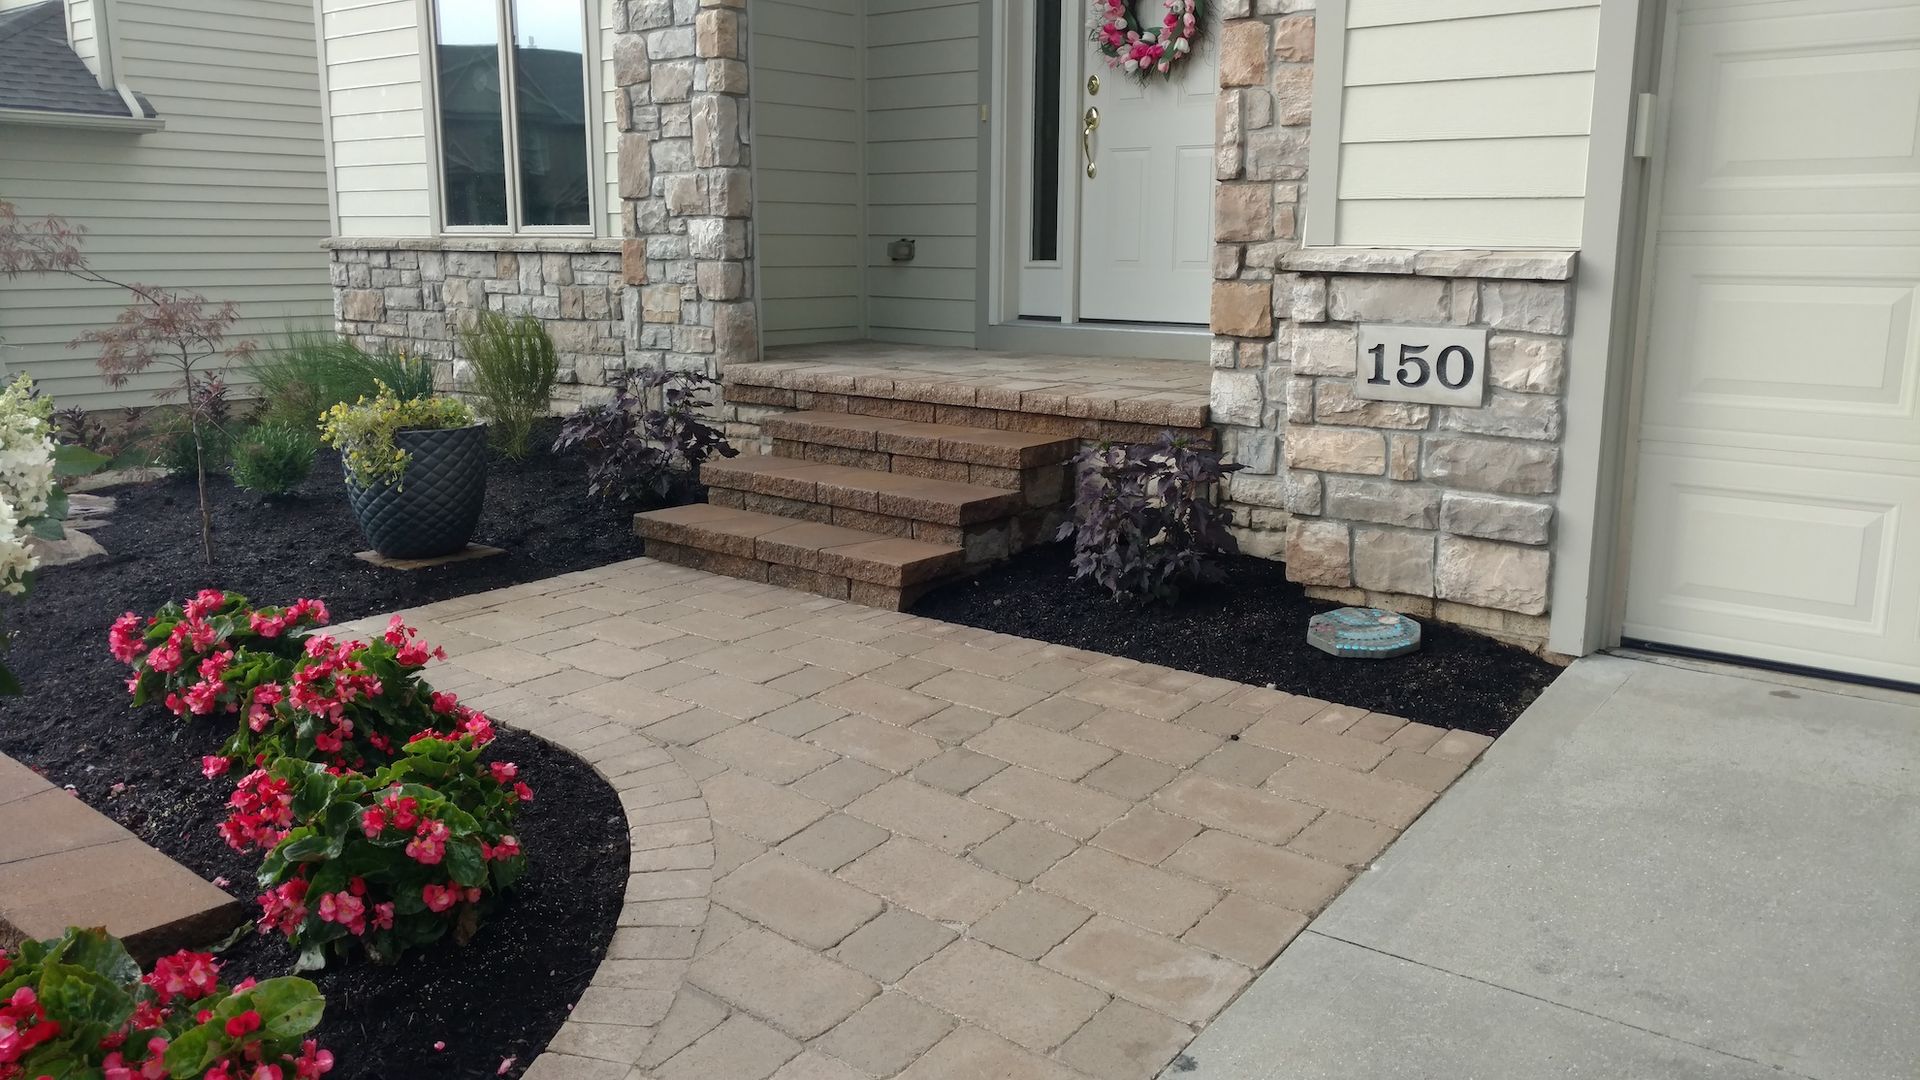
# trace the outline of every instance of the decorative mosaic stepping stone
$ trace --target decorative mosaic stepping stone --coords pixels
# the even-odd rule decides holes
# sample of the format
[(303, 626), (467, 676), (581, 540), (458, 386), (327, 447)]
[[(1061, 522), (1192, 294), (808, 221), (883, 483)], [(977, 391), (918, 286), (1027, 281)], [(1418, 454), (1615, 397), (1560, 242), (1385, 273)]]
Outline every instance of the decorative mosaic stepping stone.
[(1341, 658), (1382, 659), (1400, 656), (1418, 650), (1423, 632), (1418, 622), (1406, 616), (1376, 608), (1346, 607), (1311, 617), (1306, 637), (1310, 644), (1324, 652)]

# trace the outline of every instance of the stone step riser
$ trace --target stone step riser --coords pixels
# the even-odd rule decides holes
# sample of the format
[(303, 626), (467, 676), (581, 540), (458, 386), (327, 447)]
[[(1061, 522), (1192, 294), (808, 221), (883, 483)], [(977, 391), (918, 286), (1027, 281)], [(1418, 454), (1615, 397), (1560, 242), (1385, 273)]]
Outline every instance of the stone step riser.
[(803, 591), (885, 610), (904, 611), (936, 583), (906, 587), (885, 586), (834, 575), (663, 541), (649, 540), (647, 555), (661, 561), (721, 575)]
[(664, 509), (635, 515), (634, 532), (646, 539), (649, 556), (711, 572), (793, 588), (897, 611), (932, 587), (959, 576), (965, 568), (964, 553), (957, 545), (942, 545), (710, 503)]
[(869, 531), (881, 535), (961, 547), (970, 566), (995, 561), (1050, 539), (1064, 515), (1058, 507), (1023, 511), (989, 521), (957, 526), (867, 511), (813, 500), (802, 500), (718, 487), (709, 487), (708, 504)]
[[(1032, 432), (1095, 441), (1149, 441), (1170, 428), (1211, 440), (1204, 404), (1128, 401), (1094, 395), (1030, 401), (1031, 408), (1013, 409), (847, 393), (819, 392), (740, 383), (729, 382), (725, 394), (728, 404), (843, 413), (991, 429)], [(929, 386), (926, 397), (938, 392)]]
[(1029, 508), (1049, 507), (1058, 503), (1069, 493), (1069, 466), (1063, 462), (1020, 469), (874, 450), (867, 450), (778, 437), (771, 442), (771, 453), (775, 456), (960, 483), (966, 483), (1022, 493)]

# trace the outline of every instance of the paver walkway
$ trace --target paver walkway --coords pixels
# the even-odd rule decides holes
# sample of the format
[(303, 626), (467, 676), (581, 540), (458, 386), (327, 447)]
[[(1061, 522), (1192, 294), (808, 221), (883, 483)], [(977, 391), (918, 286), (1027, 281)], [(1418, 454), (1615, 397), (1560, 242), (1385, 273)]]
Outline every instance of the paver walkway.
[(435, 604), (405, 614), (453, 655), (428, 678), (474, 706), (582, 752), (619, 788), (633, 829), (632, 881), (609, 959), (531, 1080), (834, 1080), (863, 1077), (1129, 1080), (1154, 1076), (1372, 859), (1474, 760), (1489, 740), (1289, 694), (640, 560)]

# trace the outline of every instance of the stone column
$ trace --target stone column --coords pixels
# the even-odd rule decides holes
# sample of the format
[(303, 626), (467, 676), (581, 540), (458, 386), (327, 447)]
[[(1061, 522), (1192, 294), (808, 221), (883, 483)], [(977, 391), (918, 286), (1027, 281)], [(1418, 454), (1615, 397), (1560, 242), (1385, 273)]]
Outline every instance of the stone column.
[(1280, 256), (1298, 246), (1301, 197), (1306, 175), (1313, 74), (1314, 0), (1223, 0), (1218, 8), (1224, 20), (1215, 46), (1220, 50), (1220, 91), (1217, 99), (1213, 270), (1215, 279), (1210, 318), (1213, 333), (1211, 415), (1231, 459), (1247, 467), (1228, 488), (1242, 545), (1250, 553), (1272, 557), (1281, 551), (1288, 522), (1281, 451), (1288, 359), (1276, 336), (1277, 320), (1285, 316), (1287, 299), (1275, 280)]
[(619, 192), (623, 202), (625, 309), (629, 362), (717, 373), (726, 364), (757, 359), (759, 350), (753, 287), (746, 0), (623, 0), (615, 52), (615, 79), (624, 101), (619, 148)]

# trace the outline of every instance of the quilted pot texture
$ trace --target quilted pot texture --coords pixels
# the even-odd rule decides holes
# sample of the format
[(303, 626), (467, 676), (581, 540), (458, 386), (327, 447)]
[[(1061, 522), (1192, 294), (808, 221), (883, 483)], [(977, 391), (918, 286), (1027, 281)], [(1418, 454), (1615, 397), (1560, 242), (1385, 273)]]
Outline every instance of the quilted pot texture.
[(362, 531), (374, 550), (388, 558), (407, 559), (433, 558), (463, 550), (475, 530), (483, 508), (487, 473), (486, 426), (482, 424), (458, 429), (403, 431), (395, 435), (395, 444), (411, 454), (402, 484), (361, 488), (348, 481), (349, 500)]

